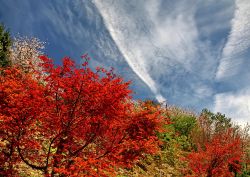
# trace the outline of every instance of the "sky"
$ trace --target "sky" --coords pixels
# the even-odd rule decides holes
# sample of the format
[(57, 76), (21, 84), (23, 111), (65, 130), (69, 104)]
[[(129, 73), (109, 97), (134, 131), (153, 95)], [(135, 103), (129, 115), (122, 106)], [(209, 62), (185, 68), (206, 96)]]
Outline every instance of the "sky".
[(131, 88), (134, 92), (133, 97), (137, 99), (154, 99), (160, 102), (166, 101), (169, 105), (174, 105), (198, 112), (205, 108), (209, 109), (214, 112), (220, 112), (231, 118), (239, 124), (250, 122), (250, 14), (250, 0), (244, 0), (131, 0), (24, 0), (20, 1), (14, 0), (0, 0), (0, 20), (10, 31), (13, 37), (20, 36), (36, 37), (46, 43), (44, 52), (59, 64), (62, 57), (70, 55), (77, 63), (81, 63), (80, 55), (88, 53), (91, 58), (91, 67), (100, 66), (107, 68), (114, 67), (116, 72), (127, 80), (132, 80)]

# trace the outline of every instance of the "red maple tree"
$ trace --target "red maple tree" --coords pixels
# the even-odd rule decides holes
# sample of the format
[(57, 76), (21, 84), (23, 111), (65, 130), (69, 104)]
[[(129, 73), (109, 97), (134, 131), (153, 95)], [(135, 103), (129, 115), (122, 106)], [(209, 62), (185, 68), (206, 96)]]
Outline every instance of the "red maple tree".
[(198, 145), (198, 150), (193, 152), (189, 154), (186, 159), (190, 168), (192, 175), (189, 176), (194, 176), (201, 177), (199, 176), (210, 177), (229, 177), (234, 175), (242, 169), (240, 164), (243, 154), (241, 145), (242, 143), (240, 137), (234, 134), (232, 130), (228, 129), (227, 131), (223, 131), (213, 136), (210, 141), (208, 140), (203, 148), (202, 145)]
[(111, 71), (107, 71), (101, 68), (97, 68), (95, 72), (88, 67), (88, 61), (84, 62), (81, 68), (76, 67), (74, 62), (68, 58), (63, 58), (63, 66), (55, 66), (51, 60), (45, 56), (40, 57), (43, 70), (36, 73), (25, 73), (14, 67), (2, 70), (0, 76), (0, 165), (0, 172), (7, 176), (13, 176), (17, 173), (18, 165), (21, 162), (34, 169), (42, 171), (45, 176), (109, 176), (113, 173), (114, 167), (122, 167), (130, 165), (145, 153), (152, 153), (156, 151), (157, 147), (157, 139), (156, 132), (160, 130), (163, 119), (159, 109), (141, 104), (135, 105), (131, 100), (129, 86), (129, 82), (125, 82)]

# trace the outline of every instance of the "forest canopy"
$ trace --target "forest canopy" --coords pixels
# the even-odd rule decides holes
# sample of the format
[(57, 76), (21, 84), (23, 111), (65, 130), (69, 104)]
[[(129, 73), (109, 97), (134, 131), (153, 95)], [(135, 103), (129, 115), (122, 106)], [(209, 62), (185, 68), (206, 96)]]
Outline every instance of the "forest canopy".
[(113, 69), (108, 70), (100, 66), (95, 69), (88, 67), (91, 60), (87, 54), (82, 56), (82, 63), (79, 67), (70, 57), (63, 57), (61, 65), (55, 65), (52, 59), (45, 55), (42, 50), (45, 44), (36, 38), (22, 37), (11, 39), (9, 32), (2, 26), (0, 26), (0, 131), (0, 175), (5, 176), (114, 176), (120, 177), (131, 176), (191, 176), (224, 177), (236, 176), (241, 177), (250, 175), (250, 149), (249, 126), (241, 127), (221, 113), (214, 113), (205, 108), (199, 114), (176, 107), (163, 105), (152, 100), (135, 100), (132, 96), (133, 92), (130, 88), (130, 82), (125, 81), (122, 77), (115, 74)]

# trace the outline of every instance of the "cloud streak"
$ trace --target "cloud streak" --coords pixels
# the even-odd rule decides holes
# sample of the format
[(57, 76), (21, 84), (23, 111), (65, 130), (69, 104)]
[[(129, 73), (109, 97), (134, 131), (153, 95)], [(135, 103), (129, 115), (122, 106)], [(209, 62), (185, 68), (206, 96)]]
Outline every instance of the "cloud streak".
[[(218, 57), (220, 50), (217, 44), (211, 44), (209, 40), (203, 41), (200, 38), (201, 29), (197, 25), (198, 20), (204, 20), (205, 16), (199, 15), (197, 18), (197, 11), (201, 5), (195, 1), (149, 1), (139, 1), (141, 0), (127, 2), (122, 0), (118, 1), (108, 1), (95, 0), (94, 3), (98, 9), (103, 18), (108, 31), (129, 65), (136, 74), (148, 85), (159, 101), (165, 100), (165, 95), (171, 103), (181, 103), (182, 106), (194, 106), (199, 102), (203, 102), (213, 94), (212, 78), (214, 79), (218, 61)], [(225, 17), (225, 12), (219, 18)], [(205, 101), (204, 106), (210, 101)], [(224, 8), (221, 4), (220, 8)]]
[(250, 42), (249, 38), (250, 34), (250, 4), (248, 0), (237, 0), (236, 3), (236, 8), (234, 17), (231, 22), (232, 26), (230, 34), (228, 38), (228, 41), (223, 49), (222, 58), (219, 65), (216, 77), (218, 80), (222, 80), (229, 77), (239, 74), (240, 71), (242, 67), (248, 59), (250, 57), (245, 57), (244, 55), (245, 51), (250, 49)]
[[(168, 95), (174, 94), (172, 92), (179, 92), (178, 88), (171, 91), (166, 91), (163, 79), (172, 75), (184, 75), (188, 73), (191, 80), (198, 80), (197, 77), (202, 77), (202, 79), (206, 79), (210, 77), (206, 72), (211, 69), (204, 68), (199, 75), (196, 72), (197, 68), (193, 65), (198, 63), (201, 67), (205, 63), (210, 65), (208, 60), (199, 60), (202, 48), (197, 48), (198, 38), (198, 33), (194, 19), (195, 7), (191, 6), (188, 1), (182, 2), (172, 3), (165, 1), (136, 1), (128, 3), (125, 1), (102, 1), (96, 0), (94, 2), (103, 17), (105, 24), (117, 46), (132, 69), (150, 88), (155, 95), (158, 101), (164, 101), (165, 99), (162, 95), (163, 92), (168, 92)], [(163, 4), (169, 13), (162, 13), (162, 6)], [(180, 82), (178, 87), (182, 84), (181, 81), (176, 80), (170, 82)]]
[[(166, 98), (174, 103), (182, 106), (201, 109), (201, 108), (208, 107), (216, 111), (224, 112), (230, 116), (236, 118), (242, 114), (243, 118), (239, 117), (238, 121), (242, 123), (247, 117), (248, 112), (240, 110), (248, 98), (248, 92), (239, 90), (239, 88), (231, 89), (235, 87), (227, 78), (235, 73), (239, 78), (239, 71), (245, 68), (242, 65), (247, 58), (243, 54), (248, 48), (250, 35), (248, 29), (250, 16), (249, 3), (246, 7), (247, 0), (240, 0), (236, 1), (236, 12), (234, 1), (223, 0), (218, 5), (215, 0), (206, 1), (206, 3), (196, 3), (196, 1), (141, 1), (140, 0), (127, 3), (127, 1), (107, 1), (95, 0), (94, 2), (103, 18), (106, 26), (111, 36), (131, 68), (150, 88), (158, 100), (160, 101)], [(233, 82), (237, 81), (241, 83), (244, 83), (237, 78), (232, 78)], [(244, 70), (246, 76), (249, 73)], [(235, 110), (233, 113), (229, 109)], [(232, 103), (235, 98), (236, 102)], [(236, 55), (239, 59), (235, 59)], [(230, 32), (229, 36), (226, 35)]]
[[(22, 2), (0, 0), (0, 20), (7, 23), (9, 27), (22, 35), (33, 35), (48, 42), (47, 53), (54, 58), (58, 59), (66, 55), (77, 58), (84, 52), (88, 52), (92, 59), (92, 66), (100, 65), (106, 67), (112, 66), (117, 68), (117, 73), (121, 75), (127, 80), (133, 80), (132, 88), (136, 93), (133, 97), (141, 99), (154, 97), (161, 102), (167, 98), (168, 103), (198, 111), (205, 107), (228, 114), (236, 117), (243, 113), (243, 119), (247, 119), (248, 112), (241, 109), (244, 104), (248, 105), (249, 96), (250, 64), (250, 39), (250, 22), (250, 5), (248, 0), (208, 0), (204, 1), (188, 0), (136, 0), (132, 1), (120, 0), (95, 0), (89, 1), (77, 0), (73, 1), (65, 0), (59, 2), (40, 0), (35, 1), (29, 0)], [(29, 12), (28, 17), (22, 12)], [(235, 112), (234, 116), (231, 110)]]
[(250, 19), (250, 4), (248, 0), (236, 0), (236, 6), (234, 14), (234, 17), (231, 22), (231, 31), (228, 37), (227, 43), (223, 49), (222, 53), (222, 57), (216, 75), (216, 80), (224, 85), (224, 91), (215, 95), (214, 111), (219, 111), (225, 113), (230, 116), (236, 120), (241, 124), (245, 124), (249, 121), (250, 115), (250, 89), (249, 85), (250, 75), (249, 69), (250, 65), (249, 57), (250, 57)]
[[(136, 74), (148, 85), (151, 90), (155, 95), (157, 100), (160, 102), (162, 102), (166, 100), (160, 93), (158, 89), (156, 84), (148, 72), (148, 63), (143, 59), (146, 53), (151, 50), (148, 42), (138, 33), (142, 32), (137, 30), (137, 27), (142, 27), (138, 25), (134, 19), (128, 16), (126, 12), (124, 13), (123, 9), (118, 5), (120, 4), (110, 6), (111, 1), (109, 2), (95, 1), (96, 5), (103, 17), (105, 23), (113, 39), (116, 43), (120, 51), (123, 55), (129, 65)], [(143, 46), (143, 49), (149, 50), (147, 51), (143, 51), (137, 46)], [(131, 39), (131, 35), (135, 35), (136, 37)], [(147, 27), (144, 29), (142, 30), (147, 30)]]

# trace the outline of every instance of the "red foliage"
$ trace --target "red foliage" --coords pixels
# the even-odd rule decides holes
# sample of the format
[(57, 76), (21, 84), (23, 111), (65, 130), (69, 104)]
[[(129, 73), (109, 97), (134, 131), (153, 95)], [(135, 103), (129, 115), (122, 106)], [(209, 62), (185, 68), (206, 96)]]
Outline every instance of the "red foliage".
[(219, 134), (214, 135), (211, 140), (205, 143), (205, 147), (198, 147), (197, 152), (193, 152), (189, 154), (186, 160), (188, 161), (189, 167), (193, 175), (189, 176), (194, 176), (201, 177), (199, 176), (214, 177), (227, 177), (234, 176), (234, 173), (240, 172), (241, 166), (240, 164), (243, 153), (241, 146), (241, 139), (238, 137), (233, 135), (232, 131), (229, 129), (228, 131), (224, 131)]
[(26, 74), (15, 68), (11, 68), (1, 71), (0, 78), (0, 138), (1, 142), (0, 147), (0, 172), (12, 177), (15, 172), (13, 167), (20, 162), (23, 162), (34, 169), (43, 171), (44, 175), (53, 176), (60, 174), (68, 176), (110, 176), (115, 166), (128, 166), (139, 158), (144, 153), (153, 153), (157, 148), (157, 142), (156, 131), (160, 130), (160, 123), (162, 120), (159, 110), (141, 105), (136, 106), (132, 103), (130, 95), (131, 91), (128, 89), (129, 83), (114, 75), (112, 71), (109, 72), (100, 68), (94, 73), (88, 66), (88, 60), (84, 63), (82, 68), (77, 68), (72, 60), (64, 57), (62, 66), (55, 67), (51, 59), (44, 56), (40, 57), (43, 62), (43, 71), (32, 75), (26, 72)]

